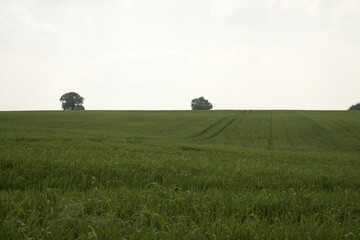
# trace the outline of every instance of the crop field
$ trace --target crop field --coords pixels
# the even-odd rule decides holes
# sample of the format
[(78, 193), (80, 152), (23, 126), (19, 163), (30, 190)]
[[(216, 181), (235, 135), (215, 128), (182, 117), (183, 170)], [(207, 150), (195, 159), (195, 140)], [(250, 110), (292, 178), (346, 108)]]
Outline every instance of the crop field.
[(245, 111), (55, 111), (33, 112), (0, 112), (0, 239), (217, 239), (360, 239), (360, 111)]

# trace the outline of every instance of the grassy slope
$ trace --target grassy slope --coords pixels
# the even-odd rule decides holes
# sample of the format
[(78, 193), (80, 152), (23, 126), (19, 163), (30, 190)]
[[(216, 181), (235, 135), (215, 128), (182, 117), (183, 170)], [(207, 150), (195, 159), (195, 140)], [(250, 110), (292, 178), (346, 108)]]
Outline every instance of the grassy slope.
[(360, 114), (356, 112), (284, 111), (211, 111), (199, 112), (183, 111), (155, 112), (86, 111), (82, 112), (0, 112), (0, 239), (65, 239), (270, 239), (360, 239), (360, 156)]

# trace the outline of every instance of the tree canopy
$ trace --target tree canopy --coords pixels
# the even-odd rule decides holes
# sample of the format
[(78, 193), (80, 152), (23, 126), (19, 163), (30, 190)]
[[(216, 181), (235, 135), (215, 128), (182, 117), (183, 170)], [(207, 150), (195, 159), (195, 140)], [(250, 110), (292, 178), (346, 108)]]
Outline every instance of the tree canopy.
[(193, 110), (209, 110), (213, 108), (213, 105), (207, 100), (203, 97), (198, 98), (194, 99), (191, 102), (192, 111)]
[(84, 98), (79, 95), (78, 93), (74, 92), (69, 92), (67, 93), (62, 95), (60, 99), (60, 101), (62, 104), (62, 109), (65, 110), (85, 110), (84, 106), (82, 105), (84, 101)]
[(350, 110), (360, 110), (360, 103), (356, 103), (358, 104), (353, 105), (348, 109)]

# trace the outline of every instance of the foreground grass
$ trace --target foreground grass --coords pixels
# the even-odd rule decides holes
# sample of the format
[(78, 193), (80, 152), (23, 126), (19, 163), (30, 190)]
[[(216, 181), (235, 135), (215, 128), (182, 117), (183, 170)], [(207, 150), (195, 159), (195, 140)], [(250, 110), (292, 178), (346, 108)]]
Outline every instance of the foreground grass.
[(359, 160), (360, 140), (359, 130), (360, 114), (347, 112), (225, 111), (195, 112), (4, 112), (0, 114), (0, 239), (331, 239), (360, 239), (360, 164)]

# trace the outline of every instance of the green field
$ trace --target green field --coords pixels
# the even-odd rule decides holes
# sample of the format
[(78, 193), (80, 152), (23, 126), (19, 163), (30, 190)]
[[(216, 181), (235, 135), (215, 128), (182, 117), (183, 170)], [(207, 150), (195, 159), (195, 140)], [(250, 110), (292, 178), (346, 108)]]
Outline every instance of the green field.
[(0, 239), (360, 239), (360, 111), (246, 111), (72, 111), (26, 112), (0, 112)]

